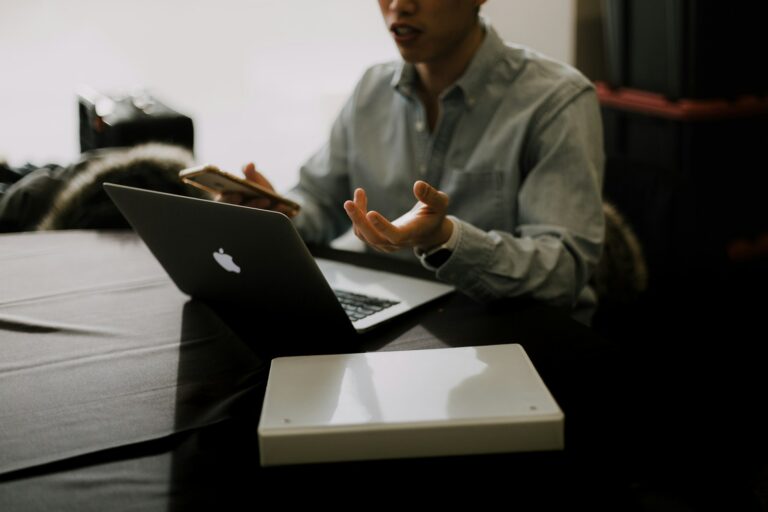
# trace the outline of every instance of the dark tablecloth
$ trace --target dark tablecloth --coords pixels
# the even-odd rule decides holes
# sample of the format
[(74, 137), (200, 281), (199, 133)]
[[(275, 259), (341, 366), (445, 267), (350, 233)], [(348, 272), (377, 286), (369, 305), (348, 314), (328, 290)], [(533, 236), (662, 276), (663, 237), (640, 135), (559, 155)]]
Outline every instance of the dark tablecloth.
[(157, 438), (226, 419), (240, 399), (263, 381), (264, 362), (244, 346), (205, 305), (192, 301), (178, 291), (144, 245), (131, 235), (121, 233), (64, 232), (41, 235), (25, 234), (0, 236), (0, 428), (0, 474), (98, 451)]
[[(296, 504), (367, 507), (387, 502), (453, 505), (459, 497), (479, 505), (497, 502), (534, 505), (538, 509), (586, 506), (593, 510), (655, 510), (645, 506), (675, 502), (680, 510), (697, 510), (703, 504), (730, 510), (754, 510), (761, 496), (767, 496), (764, 427), (753, 411), (765, 409), (754, 386), (722, 370), (731, 359), (721, 344), (682, 343), (689, 328), (668, 331), (681, 339), (672, 340), (663, 332), (637, 346), (602, 338), (554, 308), (526, 301), (505, 301), (486, 307), (455, 293), (358, 338), (359, 350), (397, 350), (521, 342), (566, 415), (566, 450), (561, 452), (259, 468), (256, 430), (271, 356), (248, 323), (261, 320), (256, 313), (241, 326), (222, 320), (226, 315), (180, 293), (142, 243), (132, 233), (71, 231), (0, 236), (0, 510), (174, 510), (250, 509), (276, 497), (285, 506)], [(424, 277), (424, 270), (380, 258), (319, 250), (321, 255)], [(350, 488), (363, 489), (363, 501), (350, 500)], [(681, 350), (670, 349), (676, 340)]]

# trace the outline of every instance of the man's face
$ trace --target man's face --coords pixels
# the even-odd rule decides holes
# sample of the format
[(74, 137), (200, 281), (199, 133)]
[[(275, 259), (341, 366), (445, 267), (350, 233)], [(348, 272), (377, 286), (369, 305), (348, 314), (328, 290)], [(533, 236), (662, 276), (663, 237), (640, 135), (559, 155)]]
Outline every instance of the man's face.
[(475, 26), (477, 17), (477, 9), (486, 0), (379, 0), (380, 8), (385, 22), (404, 60), (413, 63), (430, 63), (449, 57), (459, 49)]

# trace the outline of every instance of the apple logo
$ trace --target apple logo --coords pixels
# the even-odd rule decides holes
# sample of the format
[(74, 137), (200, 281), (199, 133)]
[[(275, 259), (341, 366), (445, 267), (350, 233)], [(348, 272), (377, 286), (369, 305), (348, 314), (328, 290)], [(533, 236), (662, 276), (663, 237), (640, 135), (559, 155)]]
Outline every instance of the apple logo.
[(221, 267), (230, 272), (240, 273), (240, 268), (233, 260), (232, 256), (225, 253), (221, 247), (218, 252), (214, 252), (213, 256), (216, 261)]

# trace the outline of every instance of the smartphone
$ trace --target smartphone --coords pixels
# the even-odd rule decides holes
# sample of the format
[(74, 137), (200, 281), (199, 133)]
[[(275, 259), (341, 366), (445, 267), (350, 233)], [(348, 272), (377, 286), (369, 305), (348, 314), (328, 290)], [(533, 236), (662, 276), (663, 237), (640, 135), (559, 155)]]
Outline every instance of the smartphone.
[(179, 172), (179, 177), (183, 182), (213, 194), (218, 194), (226, 192), (232, 192), (241, 194), (247, 197), (265, 197), (277, 203), (288, 207), (292, 216), (300, 211), (300, 205), (293, 201), (261, 186), (251, 181), (222, 170), (211, 164), (202, 166), (185, 169)]

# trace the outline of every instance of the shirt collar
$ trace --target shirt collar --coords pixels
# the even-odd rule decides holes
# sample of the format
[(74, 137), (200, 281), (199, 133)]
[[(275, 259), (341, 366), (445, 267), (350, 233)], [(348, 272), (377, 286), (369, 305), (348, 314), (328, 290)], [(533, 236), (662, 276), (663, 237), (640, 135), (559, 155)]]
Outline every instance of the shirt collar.
[[(481, 22), (485, 31), (485, 36), (481, 45), (473, 57), (465, 73), (451, 86), (443, 94), (447, 96), (455, 89), (461, 90), (466, 106), (472, 107), (488, 81), (492, 69), (499, 61), (503, 59), (506, 46), (495, 30), (486, 20), (481, 17)], [(395, 72), (391, 84), (397, 91), (406, 96), (411, 97), (418, 82), (418, 76), (414, 65), (403, 61)]]

